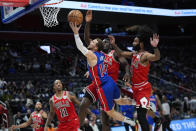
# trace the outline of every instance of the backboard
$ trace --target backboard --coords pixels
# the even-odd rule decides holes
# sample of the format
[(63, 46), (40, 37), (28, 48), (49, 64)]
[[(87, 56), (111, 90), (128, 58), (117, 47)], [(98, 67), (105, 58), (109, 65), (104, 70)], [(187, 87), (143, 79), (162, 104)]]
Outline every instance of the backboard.
[(17, 19), (30, 12), (37, 8), (41, 5), (49, 1), (50, 0), (30, 0), (29, 3), (29, 5), (25, 7), (11, 7), (5, 6), (1, 7), (1, 16), (2, 22), (6, 24), (11, 22)]

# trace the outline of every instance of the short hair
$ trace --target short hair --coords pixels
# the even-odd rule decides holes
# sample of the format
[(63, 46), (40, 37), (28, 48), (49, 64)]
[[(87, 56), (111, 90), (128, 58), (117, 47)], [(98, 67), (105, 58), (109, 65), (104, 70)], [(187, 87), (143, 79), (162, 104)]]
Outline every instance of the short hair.
[(98, 48), (98, 51), (102, 51), (103, 49), (103, 42), (100, 38), (96, 38), (96, 40), (99, 42), (96, 44)]

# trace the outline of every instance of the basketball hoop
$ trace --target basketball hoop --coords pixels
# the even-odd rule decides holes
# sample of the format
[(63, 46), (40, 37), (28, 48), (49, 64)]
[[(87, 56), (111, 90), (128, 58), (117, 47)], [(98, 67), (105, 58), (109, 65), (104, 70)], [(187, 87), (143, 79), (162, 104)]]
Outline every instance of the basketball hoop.
[(55, 5), (60, 3), (64, 1), (65, 0), (57, 0), (55, 1), (57, 2), (53, 3), (44, 4), (39, 8), (41, 13), (44, 20), (44, 24), (46, 27), (50, 27), (57, 26), (59, 23), (57, 19), (57, 16), (60, 10), (60, 8), (56, 7), (44, 7), (50, 5)]

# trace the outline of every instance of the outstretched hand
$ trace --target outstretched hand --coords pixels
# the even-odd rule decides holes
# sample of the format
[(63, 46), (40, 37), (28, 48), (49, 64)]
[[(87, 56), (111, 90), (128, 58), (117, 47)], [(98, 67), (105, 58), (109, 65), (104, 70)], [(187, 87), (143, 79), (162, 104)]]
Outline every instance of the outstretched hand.
[(153, 47), (157, 47), (159, 42), (159, 35), (157, 34), (153, 34), (153, 39), (151, 36), (150, 41), (150, 42)]
[(88, 10), (85, 17), (86, 22), (91, 22), (92, 20), (92, 10)]
[(129, 73), (125, 73), (125, 74), (123, 78), (124, 81), (129, 83), (130, 81), (130, 77), (131, 77)]
[(81, 27), (81, 25), (76, 25), (76, 23), (70, 22), (69, 24), (71, 28), (74, 33), (75, 34), (79, 34), (79, 31)]

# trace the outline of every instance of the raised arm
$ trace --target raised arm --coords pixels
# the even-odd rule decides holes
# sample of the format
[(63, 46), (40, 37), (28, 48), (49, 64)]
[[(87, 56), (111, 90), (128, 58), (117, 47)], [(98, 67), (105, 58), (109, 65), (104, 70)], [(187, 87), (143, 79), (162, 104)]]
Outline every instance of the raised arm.
[(121, 65), (124, 67), (125, 67), (125, 74), (123, 78), (124, 81), (129, 82), (130, 82), (130, 72), (129, 68), (130, 70), (130, 65), (129, 65), (127, 60), (123, 57), (121, 56), (122, 57), (118, 57), (116, 52), (115, 51), (113, 55), (115, 56), (113, 56), (117, 61), (118, 59), (118, 61), (120, 64)]
[(89, 45), (91, 40), (90, 37), (90, 24), (92, 20), (92, 10), (88, 10), (85, 17), (86, 23), (84, 31), (84, 39), (87, 45)]
[(160, 52), (157, 46), (158, 46), (159, 40), (159, 35), (155, 34), (153, 34), (153, 38), (150, 38), (150, 42), (152, 46), (154, 49), (154, 54), (148, 53), (146, 55), (146, 59), (149, 61), (155, 61), (160, 60)]
[(53, 120), (55, 113), (52, 99), (51, 98), (49, 102), (50, 106), (50, 110), (47, 121), (46, 120), (44, 131), (47, 131), (48, 129), (48, 125), (50, 125), (52, 120)]
[(10, 128), (13, 130), (17, 129), (18, 128), (24, 128), (28, 126), (32, 123), (32, 116), (30, 114), (30, 118), (29, 118), (27, 122), (26, 120), (26, 122), (19, 125), (14, 125)]
[(115, 44), (115, 40), (114, 36), (109, 35), (108, 38), (109, 36), (110, 42), (114, 48), (116, 52), (119, 57), (131, 58), (133, 56), (133, 52), (127, 51), (123, 51)]
[(123, 78), (124, 81), (126, 82), (130, 82), (131, 77), (130, 72), (130, 65), (129, 65), (127, 60), (123, 57), (121, 57), (120, 56), (119, 61), (125, 68), (125, 74)]
[(88, 62), (90, 66), (93, 66), (97, 64), (97, 58), (95, 54), (91, 51), (86, 48), (83, 44), (83, 43), (80, 38), (79, 35), (79, 30), (81, 26), (80, 24), (79, 28), (75, 23), (70, 23), (70, 27), (71, 27), (74, 33), (74, 36), (77, 48), (87, 57)]
[[(77, 105), (80, 106), (81, 103), (80, 102), (77, 98), (73, 92), (69, 92), (69, 97), (72, 102)], [(90, 115), (95, 115), (89, 110), (91, 109), (87, 108), (86, 113)]]

